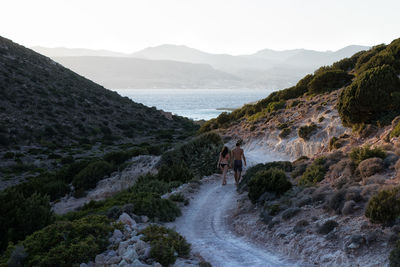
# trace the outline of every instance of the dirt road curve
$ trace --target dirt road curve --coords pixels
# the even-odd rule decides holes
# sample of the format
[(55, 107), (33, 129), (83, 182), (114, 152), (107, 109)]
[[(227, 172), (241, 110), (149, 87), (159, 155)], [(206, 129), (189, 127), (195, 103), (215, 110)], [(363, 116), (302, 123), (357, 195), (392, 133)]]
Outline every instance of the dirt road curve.
[(215, 267), (222, 266), (244, 266), (248, 267), (259, 266), (293, 266), (293, 264), (289, 264), (275, 256), (265, 249), (252, 244), (242, 237), (237, 236), (229, 230), (229, 223), (226, 218), (231, 210), (235, 207), (238, 195), (233, 184), (233, 179), (231, 178), (227, 185), (222, 187), (219, 180), (214, 180), (204, 183), (191, 201), (190, 205), (183, 210), (183, 214), (174, 222), (168, 225), (170, 227), (175, 227), (178, 232), (184, 236), (192, 245), (192, 249), (194, 253), (198, 252), (209, 262)]

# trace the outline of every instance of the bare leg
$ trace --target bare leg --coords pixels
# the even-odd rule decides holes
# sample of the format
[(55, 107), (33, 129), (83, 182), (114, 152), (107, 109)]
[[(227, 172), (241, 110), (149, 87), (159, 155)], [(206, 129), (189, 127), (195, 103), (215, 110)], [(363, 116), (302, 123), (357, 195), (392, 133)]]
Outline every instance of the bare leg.
[(238, 174), (237, 182), (236, 183), (238, 184), (241, 178), (241, 171), (239, 171)]
[(228, 170), (228, 166), (226, 165), (225, 164), (223, 171), (223, 175), (222, 173), (223, 177), (223, 180), (222, 185), (225, 185), (226, 183), (226, 175)]

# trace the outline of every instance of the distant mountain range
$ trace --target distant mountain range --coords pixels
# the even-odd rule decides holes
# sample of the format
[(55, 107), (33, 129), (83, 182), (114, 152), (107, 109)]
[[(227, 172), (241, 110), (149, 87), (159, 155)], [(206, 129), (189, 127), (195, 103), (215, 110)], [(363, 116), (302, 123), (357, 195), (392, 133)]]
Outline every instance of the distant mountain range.
[(109, 88), (254, 88), (279, 89), (290, 86), (306, 74), (312, 72), (321, 65), (329, 65), (343, 58), (348, 57), (359, 51), (369, 49), (365, 46), (351, 45), (336, 51), (319, 51), (300, 49), (277, 51), (269, 49), (265, 49), (250, 55), (242, 55), (236, 56), (225, 54), (214, 54), (205, 52), (185, 46), (171, 45), (161, 45), (154, 47), (149, 47), (134, 53), (128, 54), (104, 50), (57, 48), (33, 47), (32, 49), (53, 59), (61, 64), (86, 77)]

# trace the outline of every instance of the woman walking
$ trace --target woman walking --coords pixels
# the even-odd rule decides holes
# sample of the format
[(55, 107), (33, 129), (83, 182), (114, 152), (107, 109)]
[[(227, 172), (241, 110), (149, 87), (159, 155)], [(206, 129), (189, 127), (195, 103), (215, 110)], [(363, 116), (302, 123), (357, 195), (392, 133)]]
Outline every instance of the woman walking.
[(226, 176), (228, 169), (230, 161), (230, 154), (228, 149), (225, 145), (220, 153), (219, 158), (217, 165), (217, 168), (220, 167), (223, 173), (222, 174), (223, 179), (222, 184), (222, 185), (226, 185)]

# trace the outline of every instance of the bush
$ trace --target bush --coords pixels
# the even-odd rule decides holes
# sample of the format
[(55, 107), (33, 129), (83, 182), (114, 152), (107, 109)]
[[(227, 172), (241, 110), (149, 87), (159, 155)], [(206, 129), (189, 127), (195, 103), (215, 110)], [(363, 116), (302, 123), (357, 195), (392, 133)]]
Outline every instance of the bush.
[(183, 237), (173, 230), (163, 227), (164, 226), (151, 225), (146, 228), (141, 232), (144, 236), (142, 239), (146, 242), (150, 242), (151, 246), (150, 257), (164, 266), (169, 266), (175, 263), (177, 256), (185, 258), (189, 256), (190, 252), (190, 244), (187, 243), (184, 237)]
[(389, 266), (392, 267), (396, 267), (400, 266), (400, 241), (397, 241), (396, 244), (395, 248), (391, 251), (389, 258)]
[(15, 153), (11, 152), (7, 152), (3, 155), (3, 159), (13, 159), (15, 155)]
[(15, 242), (24, 239), (26, 235), (30, 234), (37, 230), (42, 228), (51, 223), (54, 219), (49, 202), (49, 198), (35, 193), (31, 195), (25, 195), (14, 188), (10, 188), (0, 193), (0, 237), (1, 235), (0, 244), (0, 251), (6, 248), (8, 242)]
[(270, 168), (272, 169), (257, 172), (254, 177), (250, 180), (248, 184), (249, 188), (249, 191), (248, 195), (253, 204), (256, 202), (262, 194), (268, 191), (277, 193), (281, 194), (291, 189), (292, 185), (288, 180), (284, 171), (274, 168)]
[(385, 114), (393, 112), (394, 116), (400, 111), (400, 103), (397, 96), (400, 92), (400, 82), (393, 68), (385, 64), (384, 66), (373, 68), (363, 73), (359, 76), (340, 94), (337, 107), (341, 118), (344, 125), (347, 126), (358, 123), (371, 123), (376, 121)]
[(353, 77), (353, 75), (348, 74), (346, 71), (334, 69), (332, 70), (328, 70), (317, 73), (309, 83), (308, 86), (308, 92), (315, 94), (319, 94), (333, 91), (342, 87), (350, 82)]
[(113, 228), (106, 216), (90, 216), (80, 220), (69, 222), (58, 222), (48, 226), (41, 230), (34, 233), (26, 238), (22, 243), (27, 252), (28, 256), (25, 260), (26, 266), (67, 266), (78, 265), (83, 262), (93, 261), (95, 256), (105, 250), (108, 244), (108, 238)]
[(180, 216), (181, 212), (174, 202), (168, 199), (161, 199), (158, 194), (148, 193), (139, 193), (132, 196), (131, 202), (134, 206), (134, 213), (137, 215), (145, 215), (152, 219), (158, 219), (161, 221), (167, 222), (174, 221), (176, 217)]
[(302, 175), (299, 181), (299, 185), (308, 186), (316, 185), (316, 184), (324, 179), (327, 169), (324, 165), (325, 165), (326, 159), (323, 157), (314, 160), (314, 162), (307, 167), (305, 171)]
[(169, 183), (159, 180), (156, 176), (149, 174), (139, 177), (134, 186), (129, 189), (130, 192), (139, 193), (141, 192), (154, 193), (161, 195), (162, 195), (168, 192), (172, 189)]
[(112, 172), (113, 168), (111, 164), (105, 161), (96, 161), (89, 164), (74, 177), (72, 183), (76, 190), (86, 190), (95, 187), (98, 181), (102, 180), (105, 176), (109, 175)]
[(389, 223), (394, 221), (400, 214), (400, 188), (398, 187), (387, 190), (383, 190), (379, 191), (376, 195), (372, 196), (368, 202), (367, 207), (365, 212), (365, 216), (369, 218), (373, 223)]
[(329, 141), (329, 151), (333, 151), (332, 150), (340, 148), (341, 145), (339, 141), (338, 143), (339, 139), (336, 137), (332, 137)]
[(400, 135), (400, 122), (396, 124), (390, 134), (391, 139), (393, 137), (399, 137)]
[(163, 164), (159, 171), (157, 175), (158, 179), (166, 182), (177, 181), (182, 182), (180, 183), (185, 183), (193, 179), (194, 177), (193, 173), (189, 170), (184, 162), (180, 162), (182, 163), (174, 163), (170, 166), (164, 165)]
[(291, 129), (289, 128), (285, 128), (280, 132), (279, 137), (281, 138), (285, 138), (291, 133)]
[(353, 162), (357, 164), (357, 165), (362, 161), (369, 158), (373, 158), (375, 157), (383, 159), (387, 156), (383, 149), (377, 147), (371, 150), (369, 146), (365, 146), (363, 147), (359, 147), (353, 148), (349, 155)]
[[(161, 166), (174, 166), (179, 169), (180, 164), (183, 168), (188, 167), (194, 176), (201, 177), (214, 173), (216, 169), (215, 163), (222, 148), (223, 144), (221, 137), (215, 133), (205, 133), (179, 146), (174, 149), (163, 154), (161, 160)], [(187, 175), (189, 175), (187, 171), (180, 170)], [(186, 180), (185, 176), (181, 176), (182, 180)], [(177, 174), (181, 172), (180, 171), (175, 173)]]
[(298, 130), (298, 136), (304, 140), (309, 140), (309, 139), (313, 134), (317, 128), (317, 125), (315, 123), (311, 123), (311, 124), (303, 126), (301, 126)]
[(274, 162), (270, 162), (263, 164), (261, 163), (254, 166), (248, 168), (239, 183), (238, 189), (243, 188), (247, 185), (248, 185), (249, 181), (260, 171), (265, 171), (274, 168), (282, 170), (286, 172), (288, 172), (292, 171), (292, 166), (291, 162), (287, 161), (278, 161)]

